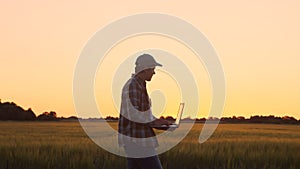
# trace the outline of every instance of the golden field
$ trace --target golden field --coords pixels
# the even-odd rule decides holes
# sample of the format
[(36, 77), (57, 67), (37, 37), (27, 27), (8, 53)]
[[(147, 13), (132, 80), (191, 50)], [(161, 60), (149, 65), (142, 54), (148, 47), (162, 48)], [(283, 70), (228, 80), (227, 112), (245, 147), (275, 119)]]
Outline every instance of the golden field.
[[(203, 144), (198, 144), (198, 138), (203, 124), (195, 124), (191, 131), (183, 141), (166, 153), (159, 155), (164, 169), (269, 169), (296, 169), (300, 168), (300, 125), (250, 124), (220, 124), (211, 138)], [(78, 122), (18, 122), (2, 121), (0, 124), (0, 169), (126, 169), (126, 159), (107, 152), (95, 144), (85, 133)], [(116, 128), (118, 123), (112, 121), (110, 125)]]

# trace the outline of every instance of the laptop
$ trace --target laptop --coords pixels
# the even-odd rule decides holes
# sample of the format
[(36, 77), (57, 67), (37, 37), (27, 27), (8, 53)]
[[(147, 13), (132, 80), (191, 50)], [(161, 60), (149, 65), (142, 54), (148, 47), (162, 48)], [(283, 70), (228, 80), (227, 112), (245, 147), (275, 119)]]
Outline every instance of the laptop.
[(176, 120), (175, 122), (169, 125), (151, 125), (151, 127), (158, 128), (178, 128), (180, 124), (181, 118), (182, 116), (185, 103), (180, 103), (177, 115)]

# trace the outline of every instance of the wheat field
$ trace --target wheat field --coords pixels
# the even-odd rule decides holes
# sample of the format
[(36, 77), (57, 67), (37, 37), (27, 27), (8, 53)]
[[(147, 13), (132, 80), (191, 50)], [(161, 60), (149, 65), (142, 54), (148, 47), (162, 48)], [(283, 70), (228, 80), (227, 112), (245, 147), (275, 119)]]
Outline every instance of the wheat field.
[[(183, 141), (167, 152), (159, 155), (161, 161), (164, 169), (300, 169), (300, 125), (294, 125), (251, 124), (220, 124), (211, 138), (203, 144), (198, 144), (198, 138), (203, 124), (195, 124), (191, 131)], [(126, 159), (124, 158), (107, 152), (95, 144), (85, 133), (78, 122), (5, 122), (0, 122), (0, 169), (126, 169)], [(110, 125), (116, 128), (118, 123), (112, 121)]]

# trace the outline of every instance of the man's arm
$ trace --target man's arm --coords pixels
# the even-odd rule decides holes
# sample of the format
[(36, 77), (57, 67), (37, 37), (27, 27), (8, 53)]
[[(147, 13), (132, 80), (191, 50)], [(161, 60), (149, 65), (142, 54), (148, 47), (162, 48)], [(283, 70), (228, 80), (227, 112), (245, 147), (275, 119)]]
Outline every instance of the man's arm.
[(156, 119), (152, 114), (149, 103), (149, 99), (147, 93), (144, 93), (144, 92), (137, 82), (134, 81), (133, 80), (129, 86), (129, 98), (130, 102), (128, 107), (131, 109), (127, 111), (130, 112), (131, 112), (130, 115), (132, 120), (138, 122), (143, 123), (147, 123), (152, 121)]
[(129, 96), (131, 104), (133, 105), (136, 110), (142, 111), (141, 108), (141, 97), (142, 93), (140, 88), (139, 87), (137, 83), (131, 82), (129, 86)]
[(148, 124), (151, 126), (149, 127), (153, 126), (157, 126), (168, 125), (164, 127), (151, 127), (159, 130), (167, 130), (170, 128), (168, 127), (171, 123), (172, 125), (172, 123), (164, 119), (155, 119), (155, 120)]

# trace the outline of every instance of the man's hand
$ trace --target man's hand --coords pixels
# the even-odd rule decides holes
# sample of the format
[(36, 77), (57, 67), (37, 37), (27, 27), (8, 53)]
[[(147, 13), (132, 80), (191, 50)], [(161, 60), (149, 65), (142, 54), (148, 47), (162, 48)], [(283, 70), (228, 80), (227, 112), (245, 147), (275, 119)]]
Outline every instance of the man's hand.
[[(171, 123), (172, 125), (172, 123), (166, 120), (162, 119), (157, 119), (153, 121), (151, 125), (156, 126), (160, 126), (162, 127), (152, 127), (159, 130), (167, 130), (171, 129), (168, 127)], [(171, 131), (175, 130), (173, 129), (171, 130), (169, 131)], [(167, 125), (165, 126), (161, 126), (163, 125)]]
[(172, 124), (172, 123), (164, 119), (158, 119), (154, 120), (152, 124), (155, 125), (167, 125), (167, 126), (171, 124)]

